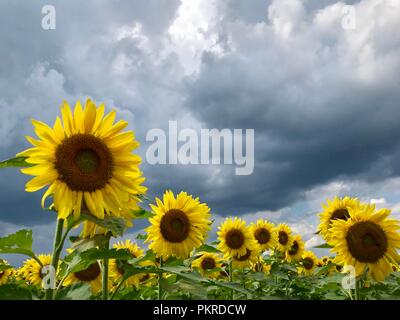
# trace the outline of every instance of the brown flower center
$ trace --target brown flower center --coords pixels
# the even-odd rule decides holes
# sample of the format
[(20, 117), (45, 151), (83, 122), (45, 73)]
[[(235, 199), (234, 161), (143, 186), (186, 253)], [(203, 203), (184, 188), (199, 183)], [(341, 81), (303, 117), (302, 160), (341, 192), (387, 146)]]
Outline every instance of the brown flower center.
[(263, 228), (257, 228), (254, 234), (255, 239), (257, 240), (259, 244), (265, 244), (269, 242), (270, 238), (270, 233), (267, 229)]
[(228, 246), (232, 249), (239, 249), (244, 243), (244, 236), (241, 230), (233, 229), (228, 231), (225, 237), (226, 242)]
[(251, 250), (246, 249), (246, 254), (245, 254), (241, 256), (238, 256), (238, 255), (234, 258), (238, 261), (244, 261), (248, 260), (251, 254)]
[(334, 211), (332, 215), (331, 216), (330, 220), (348, 220), (350, 217), (350, 215), (347, 209), (339, 209), (335, 211)]
[(0, 280), (2, 278), (5, 273), (3, 270), (1, 273), (0, 271)]
[(308, 257), (306, 257), (303, 261), (303, 265), (306, 270), (309, 270), (313, 268), (314, 264), (314, 260)]
[(375, 263), (385, 255), (388, 245), (387, 237), (385, 233), (380, 226), (370, 221), (365, 221), (363, 222), (359, 222), (350, 227), (347, 233), (346, 238), (348, 248), (353, 257), (357, 259), (358, 261), (366, 263)]
[(75, 277), (81, 281), (85, 282), (89, 282), (96, 279), (100, 274), (101, 272), (99, 264), (96, 262), (95, 262), (86, 269), (78, 272), (74, 273)]
[(90, 134), (77, 134), (63, 140), (56, 150), (56, 158), (55, 167), (59, 175), (59, 179), (67, 184), (69, 188), (75, 191), (94, 191), (103, 188), (112, 176), (113, 166), (113, 161), (111, 153), (109, 149), (103, 141)]
[(289, 251), (288, 250), (289, 255), (293, 256), (297, 254), (299, 250), (299, 245), (297, 241), (295, 240), (294, 240), (292, 245)]
[(141, 277), (139, 281), (142, 282), (143, 282), (147, 281), (150, 277), (150, 275), (149, 274), (145, 274), (145, 275)]
[(278, 236), (279, 242), (281, 245), (285, 245), (287, 244), (289, 239), (288, 234), (284, 231), (280, 230), (282, 231), (279, 231)]
[(190, 229), (190, 224), (189, 220), (187, 216), (183, 211), (176, 209), (172, 209), (165, 213), (162, 218), (160, 225), (160, 230), (162, 235), (164, 239), (170, 242), (177, 243), (184, 241), (188, 237)]
[(201, 267), (203, 270), (207, 270), (214, 269), (216, 266), (215, 260), (214, 259), (210, 257), (207, 257), (203, 259), (201, 263)]

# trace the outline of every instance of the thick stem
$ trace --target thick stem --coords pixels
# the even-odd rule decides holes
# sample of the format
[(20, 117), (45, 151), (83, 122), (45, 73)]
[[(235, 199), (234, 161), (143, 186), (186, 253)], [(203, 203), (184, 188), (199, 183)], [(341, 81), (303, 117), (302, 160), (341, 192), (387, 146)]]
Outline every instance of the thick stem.
[[(163, 293), (162, 290), (162, 284), (161, 286), (162, 275), (164, 274), (160, 273), (158, 275), (158, 300), (162, 300)], [(163, 261), (161, 256), (160, 258), (160, 267), (164, 266), (163, 265)]]
[[(51, 264), (54, 269), (54, 273), (56, 277), (57, 273), (57, 270), (58, 266), (59, 258), (61, 251), (59, 248), (59, 244), (61, 240), (64, 223), (64, 219), (58, 219), (56, 227), (53, 245), (52, 258)], [(52, 300), (53, 298), (53, 288), (50, 288), (46, 290), (46, 292), (45, 296), (46, 300)]]
[[(104, 258), (103, 260), (102, 279), (102, 300), (108, 300), (108, 274), (109, 264), (109, 260), (108, 258)], [(109, 250), (109, 246), (110, 238), (108, 237), (105, 244), (105, 249)]]

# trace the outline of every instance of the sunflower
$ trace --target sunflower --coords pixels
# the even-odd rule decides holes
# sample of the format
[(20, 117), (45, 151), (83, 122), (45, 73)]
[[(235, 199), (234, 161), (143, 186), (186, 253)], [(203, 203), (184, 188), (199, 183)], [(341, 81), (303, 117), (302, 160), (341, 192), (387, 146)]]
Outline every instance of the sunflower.
[(87, 268), (83, 270), (77, 272), (71, 273), (68, 275), (63, 283), (64, 286), (68, 286), (74, 283), (87, 283), (90, 285), (92, 293), (96, 294), (100, 292), (102, 288), (102, 280), (101, 269), (100, 264), (96, 261)]
[(398, 230), (400, 227), (398, 221), (389, 218), (390, 210), (386, 209), (375, 210), (374, 205), (366, 205), (358, 208), (350, 208), (349, 213), (351, 218), (347, 220), (336, 220), (332, 222), (331, 234), (333, 247), (331, 250), (337, 253), (335, 263), (345, 266), (350, 265), (355, 268), (356, 276), (360, 275), (366, 270), (376, 281), (383, 281), (392, 271), (391, 263), (394, 263), (400, 259), (396, 249), (400, 248), (400, 236)]
[(356, 198), (345, 197), (343, 198), (336, 197), (332, 200), (327, 199), (327, 204), (322, 204), (323, 209), (324, 209), (322, 213), (320, 213), (320, 223), (317, 231), (329, 244), (331, 239), (330, 234), (330, 230), (332, 225), (332, 221), (337, 220), (347, 220), (350, 218), (349, 211), (350, 208), (357, 208), (361, 206), (360, 201)]
[(285, 224), (281, 223), (283, 224), (279, 224), (276, 228), (276, 232), (278, 237), (278, 242), (277, 249), (283, 252), (290, 249), (291, 248), (292, 238), (292, 232), (289, 226)]
[(40, 254), (37, 257), (40, 262), (41, 262), (42, 266), (36, 260), (32, 258), (25, 261), (23, 265), (18, 272), (20, 278), (24, 279), (26, 281), (30, 284), (34, 286), (42, 286), (42, 280), (45, 276), (42, 271), (44, 267), (51, 265), (51, 259), (52, 261), (51, 255)]
[(158, 257), (162, 257), (165, 261), (169, 256), (175, 256), (183, 259), (187, 258), (192, 250), (201, 246), (204, 241), (211, 224), (210, 217), (210, 209), (205, 203), (200, 203), (199, 198), (194, 198), (185, 192), (181, 192), (175, 197), (171, 190), (167, 190), (163, 196), (163, 201), (156, 198), (157, 205), (150, 205), (154, 214), (149, 220), (151, 225), (145, 230), (148, 234), (147, 242), (151, 242), (148, 247), (153, 250)]
[(253, 264), (259, 260), (260, 253), (258, 249), (258, 248), (255, 250), (251, 250), (247, 249), (246, 253), (243, 255), (237, 255), (233, 257), (232, 258), (232, 263), (233, 267), (238, 268), (244, 268), (249, 267)]
[(271, 270), (271, 265), (264, 262), (265, 261), (260, 260), (255, 263), (253, 263), (252, 268), (255, 272), (261, 272), (266, 274), (269, 275)]
[[(119, 283), (122, 281), (125, 271), (123, 266), (129, 263), (126, 261), (118, 261), (115, 259), (110, 260), (110, 277), (113, 283)], [(124, 243), (117, 243), (113, 245), (113, 249), (114, 248), (118, 250), (123, 249), (127, 249), (131, 254), (133, 258), (139, 258), (143, 256), (144, 252), (136, 243), (132, 243), (129, 239)], [(140, 283), (140, 281), (146, 274), (139, 273), (132, 276), (125, 280), (124, 285), (125, 287), (136, 286)]]
[[(15, 272), (13, 268), (8, 268), (0, 272), (0, 286), (6, 284), (9, 280), (14, 274)], [(8, 265), (7, 261), (3, 260), (1, 260), (1, 264), (0, 265), (4, 265), (6, 266)]]
[(399, 270), (399, 264), (397, 263), (391, 263), (393, 273), (394, 272), (398, 272)]
[(218, 237), (219, 242), (218, 247), (224, 254), (227, 260), (233, 258), (239, 257), (239, 258), (247, 256), (249, 253), (249, 251), (253, 258), (254, 253), (259, 253), (259, 246), (252, 233), (250, 229), (246, 225), (245, 221), (239, 218), (235, 217), (236, 218), (228, 218), (219, 226)]
[(305, 251), (302, 256), (301, 267), (298, 267), (298, 273), (301, 274), (309, 275), (313, 275), (318, 262), (318, 259), (313, 252), (309, 251)]
[(203, 254), (202, 252), (200, 257), (195, 259), (192, 263), (192, 268), (199, 270), (202, 275), (211, 278), (216, 278), (220, 275), (220, 271), (216, 271), (212, 269), (221, 268), (222, 266), (221, 261), (222, 261), (221, 257), (218, 254), (214, 253), (210, 253), (204, 252)]
[(265, 220), (259, 219), (254, 225), (254, 223), (250, 225), (250, 229), (259, 245), (262, 252), (270, 249), (274, 248), (277, 244), (278, 239), (277, 234), (274, 229), (274, 224)]
[(88, 99), (83, 109), (79, 100), (72, 112), (68, 103), (64, 101), (61, 108), (62, 120), (58, 116), (52, 128), (41, 121), (31, 120), (38, 138), (26, 137), (33, 147), (21, 152), (17, 156), (27, 157), (26, 161), (34, 166), (20, 170), (25, 174), (36, 176), (26, 184), (26, 192), (34, 192), (49, 186), (42, 198), (41, 204), (44, 208), (46, 198), (52, 195), (54, 208), (58, 213), (58, 218), (65, 219), (72, 214), (76, 220), (84, 209), (101, 220), (105, 215), (120, 216), (124, 212), (135, 209), (138, 195), (145, 193), (146, 189), (140, 184), (145, 180), (138, 167), (141, 161), (140, 157), (131, 152), (139, 146), (132, 131), (121, 132), (129, 124), (122, 120), (114, 123), (116, 112), (112, 111), (104, 116), (105, 108), (103, 103), (97, 108), (95, 103)]
[(285, 256), (287, 261), (289, 262), (293, 262), (301, 260), (301, 257), (304, 251), (304, 243), (300, 235), (297, 235), (292, 238), (291, 246), (290, 249), (286, 250)]

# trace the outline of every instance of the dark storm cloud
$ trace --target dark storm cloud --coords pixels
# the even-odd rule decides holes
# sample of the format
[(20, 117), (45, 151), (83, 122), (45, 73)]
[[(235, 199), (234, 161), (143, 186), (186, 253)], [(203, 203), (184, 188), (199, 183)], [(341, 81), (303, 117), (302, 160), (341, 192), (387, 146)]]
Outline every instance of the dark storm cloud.
[[(182, 128), (255, 128), (255, 170), (251, 176), (234, 176), (234, 166), (152, 166), (144, 163), (142, 167), (151, 198), (170, 188), (177, 192), (185, 190), (208, 202), (216, 214), (236, 214), (285, 207), (302, 198), (305, 190), (340, 177), (377, 180), (398, 175), (400, 126), (395, 122), (399, 117), (399, 61), (400, 37), (394, 31), (400, 27), (393, 11), (378, 7), (372, 14), (364, 9), (370, 1), (366, 0), (358, 8), (358, 31), (345, 31), (340, 27), (341, 7), (334, 2), (298, 1), (254, 1), (251, 5), (243, 1), (202, 2), (205, 8), (180, 12), (180, 1), (84, 1), (53, 2), (57, 10), (57, 30), (44, 32), (40, 27), (42, 1), (2, 1), (0, 5), (0, 109), (3, 116), (0, 120), (0, 159), (6, 158), (29, 146), (22, 136), (33, 133), (28, 119), (32, 117), (51, 123), (57, 115), (62, 98), (71, 101), (88, 96), (106, 103), (108, 110), (117, 106), (119, 116), (127, 119), (142, 143), (139, 153), (144, 156), (149, 143), (144, 142), (147, 129), (166, 128), (169, 120), (177, 120)], [(40, 194), (23, 193), (25, 178), (16, 170), (0, 170), (1, 206), (0, 220), (18, 224), (45, 224), (53, 217), (39, 208)], [(175, 40), (168, 30), (179, 16), (183, 21)], [(204, 19), (206, 23), (189, 24), (197, 19)]]

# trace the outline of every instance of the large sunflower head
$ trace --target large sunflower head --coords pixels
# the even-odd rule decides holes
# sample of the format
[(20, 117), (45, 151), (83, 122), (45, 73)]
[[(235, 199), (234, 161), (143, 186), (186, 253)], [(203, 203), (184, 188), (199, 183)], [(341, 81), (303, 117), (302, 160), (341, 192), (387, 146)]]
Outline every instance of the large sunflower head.
[(305, 251), (302, 256), (301, 265), (298, 269), (298, 273), (301, 274), (309, 275), (313, 275), (314, 273), (315, 268), (317, 267), (318, 259), (315, 254), (311, 251)]
[[(102, 288), (102, 281), (101, 268), (100, 264), (96, 261), (87, 268), (83, 270), (77, 272), (71, 273), (68, 275), (63, 283), (64, 286), (68, 286), (74, 283), (86, 283), (90, 285), (92, 293), (96, 294), (100, 292)], [(111, 285), (111, 282), (108, 283)]]
[(94, 102), (88, 99), (84, 108), (78, 100), (73, 112), (67, 102), (63, 102), (61, 109), (62, 120), (58, 116), (52, 128), (41, 121), (31, 120), (38, 139), (26, 137), (33, 147), (22, 152), (18, 156), (27, 157), (26, 161), (33, 166), (20, 170), (24, 173), (35, 177), (26, 184), (26, 191), (33, 192), (49, 186), (42, 198), (42, 206), (44, 207), (46, 198), (52, 195), (54, 208), (58, 213), (58, 217), (64, 219), (73, 214), (75, 218), (79, 217), (82, 210), (87, 211), (98, 218), (103, 219), (104, 215), (121, 216), (121, 212), (125, 212), (135, 208), (137, 195), (145, 193), (146, 188), (141, 185), (144, 180), (138, 166), (142, 159), (137, 155), (132, 153), (139, 145), (132, 131), (122, 131), (128, 124), (122, 120), (114, 123), (117, 112), (113, 111), (105, 115), (104, 103), (97, 107)]
[[(110, 262), (110, 278), (113, 282), (118, 283), (122, 280), (125, 273), (124, 265), (128, 263), (127, 261), (119, 261), (113, 258)], [(113, 249), (114, 248), (118, 250), (123, 249), (127, 249), (131, 254), (133, 258), (139, 258), (144, 255), (144, 251), (136, 244), (132, 242), (129, 239), (124, 242), (119, 242), (113, 245)], [(140, 280), (146, 275), (139, 273), (135, 274), (124, 281), (124, 286), (128, 287), (134, 285), (132, 286), (137, 286), (140, 282)]]
[(291, 248), (292, 238), (292, 231), (288, 225), (282, 223), (282, 224), (277, 225), (276, 229), (276, 233), (278, 238), (277, 249), (280, 251), (284, 252), (289, 249)]
[(345, 197), (343, 198), (336, 197), (332, 200), (328, 199), (327, 200), (326, 204), (322, 204), (323, 210), (320, 214), (320, 223), (318, 227), (318, 231), (325, 240), (329, 243), (331, 238), (330, 236), (330, 232), (332, 225), (332, 221), (337, 220), (348, 220), (350, 217), (349, 210), (352, 208), (357, 208), (361, 206), (360, 201), (356, 198)]
[(200, 257), (196, 258), (192, 263), (192, 268), (198, 269), (200, 273), (204, 276), (211, 278), (216, 278), (220, 275), (220, 271), (214, 269), (218, 268), (222, 268), (222, 263), (221, 265), (222, 260), (220, 256), (215, 253), (213, 253), (203, 252)]
[(353, 208), (349, 210), (351, 219), (345, 220), (336, 220), (332, 222), (331, 234), (333, 247), (332, 251), (336, 253), (335, 263), (345, 266), (350, 265), (354, 267), (357, 276), (361, 275), (366, 270), (376, 281), (383, 281), (392, 271), (391, 264), (399, 260), (399, 256), (396, 250), (400, 248), (400, 236), (398, 230), (400, 226), (398, 221), (389, 218), (390, 210), (386, 209), (375, 210), (375, 206), (366, 205), (358, 208)]
[(254, 223), (250, 225), (250, 229), (252, 232), (255, 239), (258, 243), (262, 252), (273, 248), (276, 247), (278, 238), (274, 228), (274, 224), (265, 220), (259, 219), (254, 225)]
[(158, 256), (163, 258), (164, 260), (171, 256), (175, 256), (183, 259), (187, 258), (192, 250), (201, 246), (204, 241), (211, 224), (210, 217), (210, 208), (205, 204), (200, 202), (198, 198), (194, 198), (185, 192), (181, 192), (175, 197), (171, 190), (165, 192), (162, 201), (156, 197), (156, 205), (150, 205), (154, 214), (149, 220), (151, 225), (146, 230), (148, 234), (146, 242), (150, 242), (149, 248), (153, 250)]
[(226, 259), (232, 259), (236, 257), (243, 257), (247, 255), (249, 251), (253, 253), (259, 253), (259, 246), (252, 233), (249, 227), (246, 226), (246, 222), (240, 218), (234, 217), (236, 218), (228, 218), (219, 226), (218, 237), (219, 242), (218, 247), (224, 254)]
[(296, 235), (292, 237), (291, 247), (286, 251), (285, 256), (286, 254), (286, 260), (289, 262), (293, 262), (301, 260), (301, 257), (304, 251), (305, 246), (300, 235)]
[(19, 270), (19, 277), (26, 281), (30, 284), (34, 286), (40, 287), (42, 285), (42, 281), (45, 275), (43, 271), (44, 267), (51, 265), (51, 255), (40, 254), (37, 257), (43, 266), (43, 268), (36, 260), (32, 258), (25, 261), (23, 265)]

